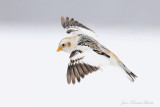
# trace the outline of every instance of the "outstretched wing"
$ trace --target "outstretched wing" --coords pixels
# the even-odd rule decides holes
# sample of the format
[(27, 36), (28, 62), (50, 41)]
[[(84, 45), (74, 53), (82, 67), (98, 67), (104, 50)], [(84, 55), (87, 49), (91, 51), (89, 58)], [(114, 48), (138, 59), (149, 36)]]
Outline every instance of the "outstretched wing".
[(77, 45), (81, 46), (85, 46), (88, 47), (95, 52), (100, 55), (102, 55), (108, 58), (112, 57), (111, 56), (111, 54), (110, 56), (111, 52), (97, 41), (93, 38), (86, 35), (79, 34), (81, 35), (78, 35), (82, 38), (79, 40)]
[(79, 81), (80, 83), (80, 79), (85, 77), (85, 75), (86, 75), (93, 72), (94, 71), (96, 71), (100, 69), (100, 66), (97, 64), (90, 64), (89, 59), (86, 57), (90, 56), (88, 55), (85, 53), (84, 53), (80, 50), (76, 50), (72, 52), (70, 56), (70, 61), (68, 65), (67, 76), (67, 81), (70, 85), (71, 82), (71, 80), (74, 85), (77, 78), (78, 83)]
[(61, 23), (64, 29), (65, 29), (68, 34), (72, 33), (71, 34), (73, 35), (84, 34), (92, 36), (91, 35), (97, 36), (96, 35), (94, 32), (94, 31), (80, 23), (72, 18), (70, 20), (67, 16), (66, 18), (62, 17), (61, 18)]

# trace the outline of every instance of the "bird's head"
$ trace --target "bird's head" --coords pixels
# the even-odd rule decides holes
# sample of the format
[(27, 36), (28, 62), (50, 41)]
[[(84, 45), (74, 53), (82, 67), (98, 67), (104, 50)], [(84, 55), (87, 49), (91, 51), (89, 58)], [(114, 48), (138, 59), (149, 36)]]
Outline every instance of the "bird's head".
[(57, 52), (63, 51), (66, 52), (70, 52), (71, 50), (71, 44), (72, 46), (71, 42), (71, 40), (72, 42), (71, 37), (67, 37), (63, 39), (62, 39), (59, 44), (58, 47)]

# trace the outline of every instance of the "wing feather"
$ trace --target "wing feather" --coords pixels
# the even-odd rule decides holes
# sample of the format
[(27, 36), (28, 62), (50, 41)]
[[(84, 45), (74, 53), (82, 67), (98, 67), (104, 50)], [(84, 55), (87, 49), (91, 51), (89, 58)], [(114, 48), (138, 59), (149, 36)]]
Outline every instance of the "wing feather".
[(84, 65), (88, 70), (91, 74), (93, 71), (91, 67), (90, 66), (90, 65), (84, 63)]
[(69, 27), (69, 18), (67, 17), (66, 16), (65, 27)]
[(67, 81), (70, 85), (71, 79), (71, 75), (70, 66), (68, 66), (67, 75)]
[(73, 68), (75, 75), (78, 81), (79, 83), (80, 81), (80, 75), (77, 69), (77, 66), (75, 65), (74, 64)]
[(70, 56), (70, 60), (71, 59), (68, 66), (67, 75), (67, 80), (70, 85), (71, 82), (71, 80), (74, 85), (76, 81), (75, 78), (76, 78), (79, 83), (80, 81), (80, 79), (85, 77), (85, 75), (86, 75), (93, 72), (94, 71), (96, 71), (100, 69), (100, 68), (97, 64), (97, 66), (89, 64), (84, 60), (85, 58), (85, 57), (81, 50), (76, 50), (72, 52)]
[(65, 27), (66, 29), (65, 25), (65, 21), (64, 17), (61, 17), (61, 23), (64, 29)]
[(86, 68), (84, 64), (80, 63), (79, 65), (83, 70), (83, 72), (87, 75), (89, 72), (87, 68)]
[(69, 26), (73, 26), (72, 25), (74, 21), (73, 17), (69, 22)]
[(72, 83), (75, 84), (75, 77), (73, 69), (73, 65), (70, 66), (71, 74)]
[(75, 20), (73, 18), (69, 19), (69, 17), (64, 18), (62, 15), (61, 19), (61, 23), (63, 27), (66, 31), (66, 32), (70, 34), (70, 33), (75, 35), (82, 34), (92, 35), (96, 36), (95, 32), (89, 28)]
[[(82, 78), (84, 78), (84, 72), (81, 70), (79, 70), (79, 73)], [(76, 68), (78, 64), (75, 64)]]

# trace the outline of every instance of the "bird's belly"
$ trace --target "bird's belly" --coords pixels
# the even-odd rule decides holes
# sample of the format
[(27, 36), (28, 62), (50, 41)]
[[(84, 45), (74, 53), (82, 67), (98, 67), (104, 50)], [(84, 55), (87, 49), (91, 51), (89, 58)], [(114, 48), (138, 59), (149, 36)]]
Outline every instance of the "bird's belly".
[(84, 54), (86, 62), (89, 62), (87, 63), (95, 66), (103, 66), (111, 64), (110, 63), (110, 62), (109, 58), (106, 57), (102, 55), (97, 54), (97, 53), (92, 50), (87, 50), (89, 51), (85, 52), (85, 56)]

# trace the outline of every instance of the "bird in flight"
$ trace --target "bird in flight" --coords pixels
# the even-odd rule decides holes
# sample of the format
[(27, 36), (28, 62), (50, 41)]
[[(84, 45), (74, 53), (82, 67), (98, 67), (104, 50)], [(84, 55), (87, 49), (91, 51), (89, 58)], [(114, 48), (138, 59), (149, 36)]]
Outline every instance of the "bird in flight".
[(71, 82), (71, 80), (74, 85), (76, 81), (76, 79), (79, 83), (82, 77), (83, 78), (90, 73), (100, 70), (101, 70), (102, 67), (106, 65), (113, 65), (121, 68), (127, 76), (131, 82), (134, 82), (137, 76), (126, 67), (115, 54), (108, 49), (100, 43), (95, 39), (89, 35), (87, 34), (91, 34), (96, 36), (95, 32), (90, 29), (72, 18), (70, 20), (67, 16), (66, 18), (62, 17), (61, 18), (61, 23), (64, 29), (65, 29), (67, 33), (72, 35), (72, 36), (62, 39), (59, 44), (58, 47), (57, 51), (63, 51), (69, 53), (70, 53), (70, 61), (68, 65), (67, 74), (67, 81), (70, 85)]

